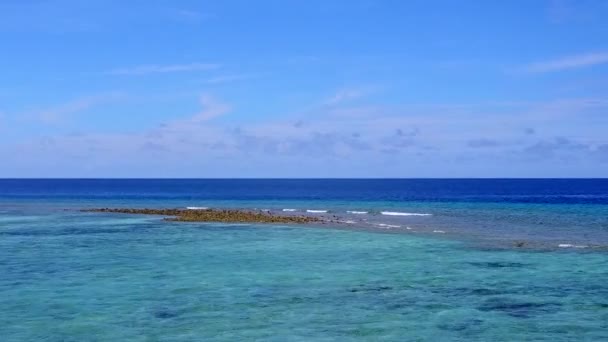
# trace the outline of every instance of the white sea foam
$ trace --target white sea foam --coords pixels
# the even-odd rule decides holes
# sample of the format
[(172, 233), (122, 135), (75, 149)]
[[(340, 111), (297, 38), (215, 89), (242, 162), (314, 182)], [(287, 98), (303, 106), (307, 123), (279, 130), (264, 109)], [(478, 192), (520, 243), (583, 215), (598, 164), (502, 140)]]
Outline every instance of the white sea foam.
[(396, 225), (385, 224), (381, 223), (382, 224), (377, 224), (377, 226), (387, 228), (387, 229), (394, 228), (399, 228), (402, 226)]
[(347, 213), (352, 214), (368, 214), (368, 212), (366, 211), (347, 211)]
[(297, 211), (297, 209), (282, 209), (283, 212), (293, 212)]
[(190, 206), (185, 208), (188, 210), (206, 210), (210, 208), (206, 207), (200, 207)]
[(349, 220), (343, 220), (345, 221), (340, 221), (338, 222), (349, 224), (355, 224), (356, 222), (357, 221)]
[(442, 230), (433, 230), (433, 233), (439, 233), (443, 234), (446, 232)]
[(581, 245), (565, 244), (559, 244), (558, 247), (563, 248), (586, 248), (589, 247), (585, 245)]
[(382, 211), (381, 213), (382, 215), (395, 216), (431, 216), (431, 214), (425, 213), (418, 213), (400, 212)]
[(310, 210), (306, 210), (306, 212), (311, 213), (326, 213), (329, 211), (325, 210), (312, 210), (308, 209)]

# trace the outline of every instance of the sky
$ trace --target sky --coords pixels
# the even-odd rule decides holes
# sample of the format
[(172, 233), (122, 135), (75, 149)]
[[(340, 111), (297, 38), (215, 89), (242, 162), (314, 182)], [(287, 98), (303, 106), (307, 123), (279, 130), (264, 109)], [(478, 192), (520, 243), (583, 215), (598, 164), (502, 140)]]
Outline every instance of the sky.
[(269, 0), (173, 1), (145, 0), (0, 0), (0, 177), (168, 177), (173, 178), (240, 177), (608, 177), (608, 1), (576, 0), (533, 1)]

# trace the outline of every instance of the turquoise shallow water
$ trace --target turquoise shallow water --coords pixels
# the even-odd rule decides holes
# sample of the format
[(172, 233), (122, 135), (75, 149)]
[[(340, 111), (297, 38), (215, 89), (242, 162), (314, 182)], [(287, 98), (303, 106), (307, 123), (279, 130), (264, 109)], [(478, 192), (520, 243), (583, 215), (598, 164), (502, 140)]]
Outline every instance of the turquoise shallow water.
[[(573, 250), (543, 251), (500, 250), (476, 248), (459, 240), (441, 239), (420, 236), (313, 228), (276, 226), (166, 223), (155, 217), (90, 214), (59, 210), (64, 205), (25, 207), (4, 205), (0, 217), (0, 334), (3, 341), (208, 341), (262, 340), (277, 341), (362, 341), (379, 340), (402, 341), (596, 341), (608, 339), (608, 254)], [(462, 213), (452, 207), (430, 205), (424, 209)]]

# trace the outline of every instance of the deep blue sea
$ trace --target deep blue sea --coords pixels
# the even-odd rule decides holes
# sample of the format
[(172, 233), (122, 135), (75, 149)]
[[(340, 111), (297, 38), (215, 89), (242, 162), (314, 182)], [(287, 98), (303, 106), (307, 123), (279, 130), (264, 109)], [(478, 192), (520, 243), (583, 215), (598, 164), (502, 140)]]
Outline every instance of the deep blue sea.
[[(68, 180), (26, 180), (0, 180), (0, 341), (509, 341), (608, 341), (608, 179), (364, 179)], [(102, 207), (175, 208), (186, 206), (254, 209), (335, 217), (339, 225), (307, 226), (164, 222), (161, 217), (79, 212), (82, 208)]]

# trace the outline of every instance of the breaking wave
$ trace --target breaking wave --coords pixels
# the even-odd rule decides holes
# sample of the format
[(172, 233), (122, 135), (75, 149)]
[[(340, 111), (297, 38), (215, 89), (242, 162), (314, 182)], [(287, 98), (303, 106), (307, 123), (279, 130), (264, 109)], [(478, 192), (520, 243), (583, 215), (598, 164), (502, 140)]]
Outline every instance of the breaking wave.
[(377, 224), (377, 226), (385, 228), (398, 228), (402, 227), (398, 225), (393, 225), (381, 223), (382, 224)]
[(565, 244), (559, 244), (558, 247), (561, 248), (586, 248), (589, 247), (585, 245), (581, 245)]
[(381, 213), (382, 215), (395, 216), (430, 216), (433, 214), (423, 213), (417, 213), (401, 212), (383, 211)]

